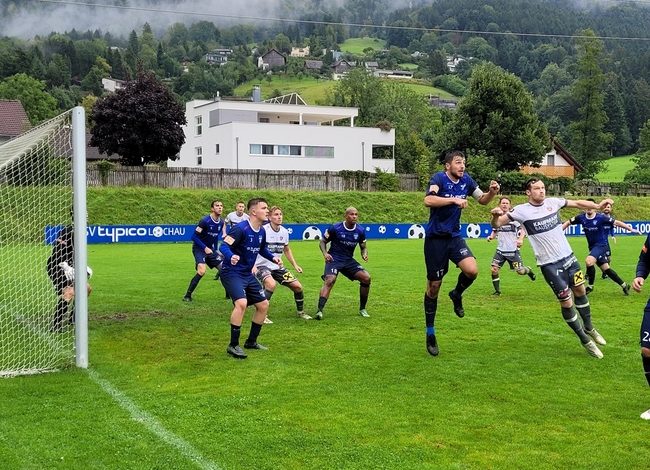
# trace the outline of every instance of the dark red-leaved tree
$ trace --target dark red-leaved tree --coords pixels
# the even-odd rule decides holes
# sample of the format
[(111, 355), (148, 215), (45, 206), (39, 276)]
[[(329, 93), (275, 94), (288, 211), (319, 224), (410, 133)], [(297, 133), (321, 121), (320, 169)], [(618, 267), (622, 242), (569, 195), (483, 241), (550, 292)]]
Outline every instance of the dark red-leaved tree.
[(139, 71), (135, 80), (128, 82), (125, 87), (97, 101), (91, 112), (92, 127), (90, 145), (98, 147), (101, 152), (120, 155), (122, 164), (132, 166), (141, 166), (145, 164), (162, 162), (168, 159), (175, 160), (185, 138), (181, 125), (186, 123), (184, 108), (176, 99), (169, 89), (150, 72)]

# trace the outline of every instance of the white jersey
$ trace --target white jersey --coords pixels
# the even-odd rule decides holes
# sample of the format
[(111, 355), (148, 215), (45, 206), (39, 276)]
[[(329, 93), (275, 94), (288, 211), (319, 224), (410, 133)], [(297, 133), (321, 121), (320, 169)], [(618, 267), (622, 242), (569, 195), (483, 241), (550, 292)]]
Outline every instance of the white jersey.
[(249, 220), (250, 218), (248, 214), (244, 212), (241, 216), (237, 215), (236, 211), (233, 211), (227, 215), (224, 221), (226, 225), (228, 230), (240, 222)]
[[(284, 248), (289, 244), (289, 233), (287, 229), (281, 225), (279, 227), (277, 231), (273, 229), (270, 223), (263, 225), (263, 228), (266, 233), (266, 237), (267, 247), (272, 254), (277, 257), (280, 258), (284, 252)], [(280, 266), (265, 258), (259, 255), (257, 255), (256, 266), (265, 266), (272, 270), (280, 269)]]
[(546, 198), (542, 204), (537, 206), (530, 203), (521, 204), (516, 206), (507, 214), (510, 219), (521, 223), (526, 231), (538, 265), (545, 265), (553, 263), (572, 255), (573, 252), (565, 236), (559, 214), (560, 209), (566, 206), (566, 198)]
[(521, 224), (515, 220), (495, 229), (498, 242), (497, 250), (498, 250), (504, 253), (511, 253), (518, 250), (517, 243), (518, 235)]

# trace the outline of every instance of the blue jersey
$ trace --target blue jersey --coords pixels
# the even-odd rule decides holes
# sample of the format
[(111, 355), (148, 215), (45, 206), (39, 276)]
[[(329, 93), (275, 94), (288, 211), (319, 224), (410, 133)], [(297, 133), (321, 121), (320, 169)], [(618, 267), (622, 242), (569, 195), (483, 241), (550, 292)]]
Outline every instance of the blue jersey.
[[(230, 273), (251, 274), (253, 268), (257, 259), (258, 254), (272, 261), (274, 256), (267, 248), (266, 237), (266, 231), (261, 227), (255, 231), (248, 221), (243, 221), (234, 226), (228, 233), (228, 236), (233, 238), (234, 242), (230, 245), (226, 243), (221, 244), (220, 250), (224, 257), (221, 272), (222, 276)], [(233, 255), (238, 255), (240, 258), (237, 264), (231, 265), (231, 259)]]
[(598, 245), (603, 245), (608, 246), (608, 237), (615, 221), (616, 220), (606, 214), (596, 213), (593, 218), (588, 218), (585, 212), (570, 219), (570, 223), (582, 225), (588, 243), (588, 247), (591, 248)]
[[(426, 235), (432, 237), (447, 238), (460, 236), (460, 224), (461, 208), (455, 204), (438, 207), (431, 207), (429, 222), (426, 229)], [(439, 188), (436, 196), (447, 198), (455, 197), (464, 199), (473, 194), (478, 187), (477, 183), (466, 173), (456, 182), (452, 181), (445, 172), (438, 172), (432, 176), (429, 183), (429, 187), (435, 185)]]
[(365, 229), (357, 224), (352, 229), (348, 229), (342, 221), (329, 227), (326, 231), (324, 237), (324, 241), (330, 243), (329, 253), (335, 261), (347, 261), (353, 258), (355, 247), (366, 240)]
[(207, 215), (199, 221), (192, 236), (193, 248), (198, 248), (203, 251), (207, 246), (214, 251), (216, 251), (218, 244), (218, 242), (222, 234), (224, 223), (223, 219), (220, 216), (216, 221), (212, 219), (211, 215)]
[(636, 277), (641, 277), (646, 280), (650, 272), (650, 233), (646, 239), (640, 253), (638, 262), (636, 268)]

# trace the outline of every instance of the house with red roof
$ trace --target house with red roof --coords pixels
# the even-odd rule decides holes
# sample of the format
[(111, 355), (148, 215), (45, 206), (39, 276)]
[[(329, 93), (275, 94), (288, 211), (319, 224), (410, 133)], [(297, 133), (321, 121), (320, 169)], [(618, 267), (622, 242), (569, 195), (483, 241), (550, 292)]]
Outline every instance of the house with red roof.
[(17, 136), (25, 132), (31, 128), (28, 116), (23, 107), (21, 102), (17, 100), (8, 100), (0, 99), (0, 144)]

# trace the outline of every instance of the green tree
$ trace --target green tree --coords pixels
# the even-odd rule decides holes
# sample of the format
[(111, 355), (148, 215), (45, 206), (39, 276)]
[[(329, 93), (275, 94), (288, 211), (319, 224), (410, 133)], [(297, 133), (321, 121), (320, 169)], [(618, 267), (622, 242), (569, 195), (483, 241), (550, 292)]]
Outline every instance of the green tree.
[(0, 98), (18, 100), (21, 102), (32, 124), (37, 124), (52, 117), (56, 116), (58, 112), (57, 101), (49, 93), (45, 91), (45, 82), (33, 78), (23, 73), (20, 73), (7, 78), (0, 83)]
[(474, 154), (481, 151), (494, 158), (499, 168), (503, 170), (515, 170), (530, 163), (540, 162), (550, 141), (546, 128), (540, 122), (533, 108), (533, 99), (519, 78), (490, 63), (484, 63), (474, 68), (469, 83), (469, 88), (465, 96), (460, 101), (456, 112), (446, 129), (445, 137), (441, 142), (444, 147), (437, 150), (453, 148), (469, 151)]
[(185, 138), (181, 126), (186, 123), (184, 109), (168, 88), (157, 79), (153, 73), (140, 70), (135, 81), (128, 82), (124, 88), (97, 101), (93, 108), (91, 119), (93, 126), (91, 132), (90, 145), (97, 146), (101, 152), (109, 154), (118, 154), (125, 165), (140, 166), (149, 163), (163, 162), (169, 159), (175, 160)]
[(582, 176), (591, 177), (601, 169), (603, 160), (608, 154), (608, 147), (612, 140), (612, 135), (605, 132), (605, 125), (607, 121), (607, 116), (604, 109), (604, 85), (605, 77), (600, 65), (603, 52), (603, 42), (594, 37), (595, 33), (591, 30), (585, 30), (579, 34), (590, 37), (578, 39), (578, 78), (574, 83), (572, 90), (573, 97), (578, 106), (578, 119), (569, 124), (571, 135), (570, 148), (577, 160), (584, 168)]
[(612, 136), (611, 151), (612, 155), (623, 155), (628, 153), (632, 147), (632, 140), (625, 112), (623, 97), (620, 90), (618, 77), (615, 74), (611, 73), (607, 75), (607, 84), (605, 90), (605, 107), (608, 119), (604, 128), (605, 132)]

